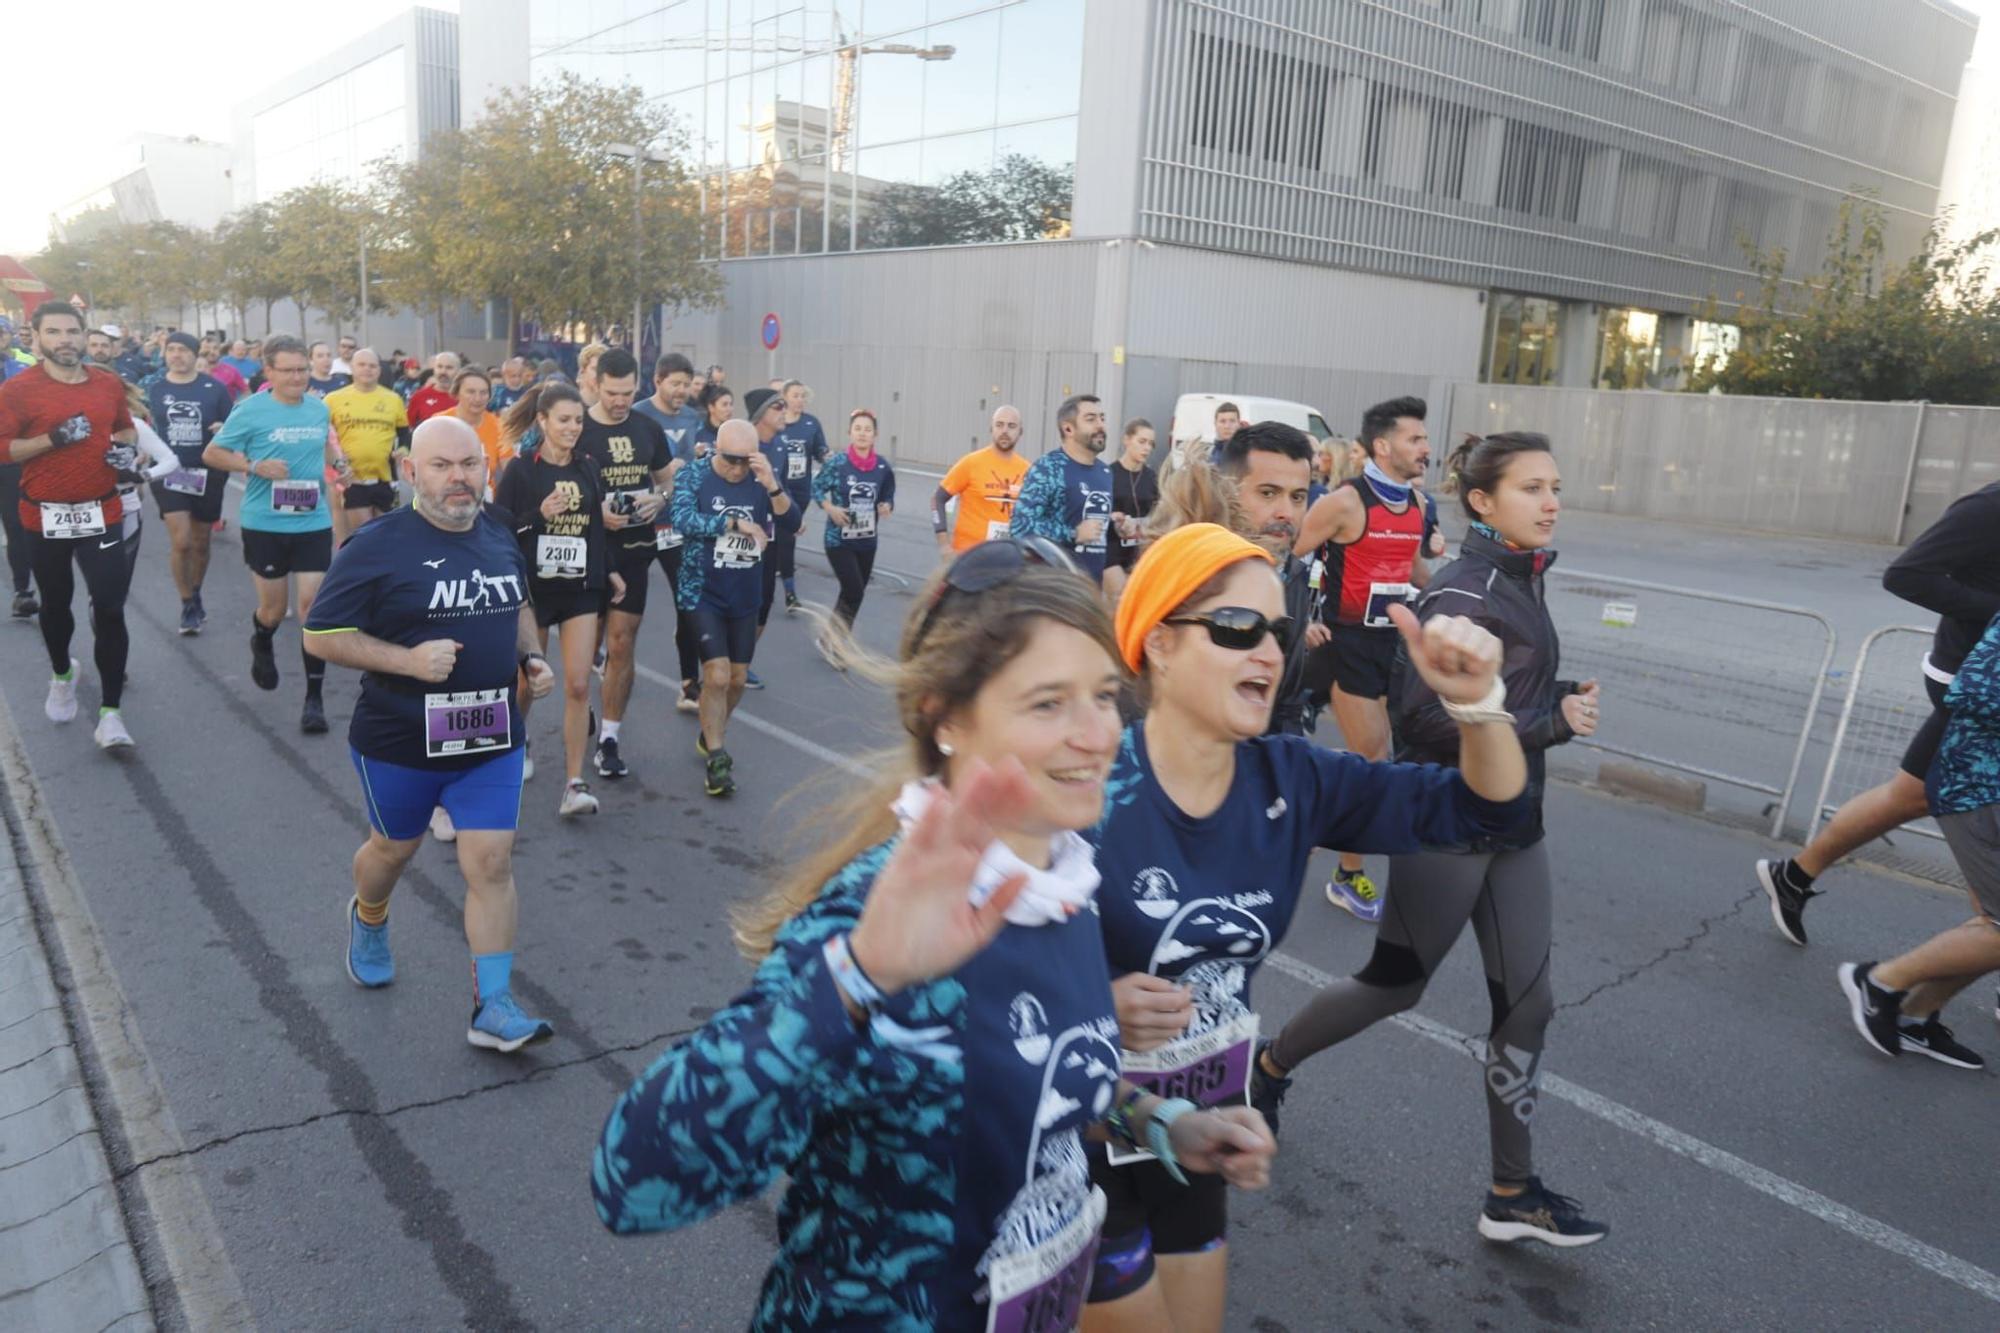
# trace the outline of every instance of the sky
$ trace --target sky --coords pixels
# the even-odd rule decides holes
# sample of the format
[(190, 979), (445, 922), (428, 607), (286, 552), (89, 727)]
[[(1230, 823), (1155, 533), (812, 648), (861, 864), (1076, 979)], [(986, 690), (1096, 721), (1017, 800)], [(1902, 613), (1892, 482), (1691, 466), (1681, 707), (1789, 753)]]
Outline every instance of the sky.
[[(86, 23), (99, 32), (88, 55), (91, 89), (126, 89), (124, 98), (75, 93), (69, 119), (55, 122), (36, 109), (32, 125), (17, 126), (5, 149), (5, 188), (0, 190), (0, 252), (25, 257), (43, 248), (49, 214), (113, 176), (119, 145), (139, 129), (170, 135), (193, 134), (223, 143), (231, 139), (230, 107), (322, 53), (335, 26), (322, 20), (294, 23), (280, 10), (248, 9), (246, 22), (190, 21), (185, 7), (160, 4), (155, 0), (108, 0), (82, 9), (55, 3), (9, 3), (4, 28), (10, 50), (54, 55), (57, 64), (80, 52), (79, 27)], [(347, 0), (322, 15), (338, 14), (338, 32), (359, 34), (410, 8), (409, 0)], [(1983, 17), (1976, 62), (2000, 72), (2000, 0), (1956, 0)], [(459, 13), (461, 0), (426, 0), (427, 6)], [(101, 40), (105, 25), (116, 27), (112, 40)], [(481, 0), (469, 0), (469, 13), (476, 16)]]
[[(39, 52), (59, 67), (81, 60), (88, 66), (88, 80), (70, 89), (68, 116), (52, 119), (39, 101), (27, 122), (12, 125), (4, 152), (5, 184), (0, 189), (0, 252), (25, 258), (46, 244), (48, 215), (86, 192), (107, 184), (120, 160), (118, 146), (138, 131), (230, 142), (232, 106), (316, 58), (346, 35), (358, 35), (412, 8), (411, 0), (344, 0), (339, 5), (290, 11), (256, 5), (196, 19), (186, 7), (149, 0), (112, 0), (81, 6), (10, 1), (0, 30), (11, 53)], [(460, 0), (425, 0), (425, 7), (459, 13)]]

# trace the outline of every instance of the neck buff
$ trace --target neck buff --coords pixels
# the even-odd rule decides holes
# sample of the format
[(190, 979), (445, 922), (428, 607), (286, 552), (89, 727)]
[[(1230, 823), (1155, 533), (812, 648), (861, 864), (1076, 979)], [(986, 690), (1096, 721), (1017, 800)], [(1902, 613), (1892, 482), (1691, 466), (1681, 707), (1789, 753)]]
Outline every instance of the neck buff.
[(1495, 528), (1483, 521), (1474, 520), (1470, 525), (1471, 530), (1477, 532), (1510, 551), (1520, 551), (1525, 549), (1503, 537)]
[(863, 472), (870, 472), (874, 470), (879, 459), (879, 451), (872, 451), (864, 457), (858, 453), (851, 444), (846, 451), (846, 458), (856, 470)]
[[(1075, 832), (1065, 832), (1052, 838), (1052, 862), (1047, 870), (1031, 867), (1002, 842), (996, 840), (987, 850), (974, 877), (968, 898), (976, 906), (981, 905), (1006, 878), (1020, 873), (1027, 877), (1027, 885), (1006, 912), (1006, 920), (1013, 925), (1036, 926), (1064, 922), (1088, 904), (1100, 881), (1089, 845)], [(934, 780), (906, 782), (892, 808), (906, 834), (932, 801), (939, 784)]]
[(1364, 466), (1364, 474), (1382, 499), (1391, 504), (1403, 504), (1409, 502), (1412, 487), (1407, 483), (1395, 481), (1380, 469), (1374, 460), (1370, 458)]

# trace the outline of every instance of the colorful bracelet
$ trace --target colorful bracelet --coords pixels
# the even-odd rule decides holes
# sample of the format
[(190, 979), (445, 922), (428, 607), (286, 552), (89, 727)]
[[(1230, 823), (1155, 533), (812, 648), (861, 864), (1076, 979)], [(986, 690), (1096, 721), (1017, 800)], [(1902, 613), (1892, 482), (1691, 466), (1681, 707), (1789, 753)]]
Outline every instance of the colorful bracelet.
[(1188, 1183), (1172, 1148), (1169, 1133), (1172, 1124), (1183, 1115), (1197, 1109), (1194, 1103), (1186, 1099), (1171, 1099), (1154, 1108), (1147, 1125), (1148, 1148), (1174, 1178), (1184, 1186)]
[(872, 1017), (879, 1013), (886, 1000), (885, 995), (866, 974), (851, 954), (847, 933), (831, 936), (823, 945), (823, 955), (834, 982), (864, 1013)]
[(1131, 1117), (1139, 1101), (1149, 1094), (1145, 1087), (1135, 1084), (1106, 1117), (1106, 1123), (1108, 1130), (1135, 1148), (1142, 1148), (1141, 1135), (1131, 1124)]

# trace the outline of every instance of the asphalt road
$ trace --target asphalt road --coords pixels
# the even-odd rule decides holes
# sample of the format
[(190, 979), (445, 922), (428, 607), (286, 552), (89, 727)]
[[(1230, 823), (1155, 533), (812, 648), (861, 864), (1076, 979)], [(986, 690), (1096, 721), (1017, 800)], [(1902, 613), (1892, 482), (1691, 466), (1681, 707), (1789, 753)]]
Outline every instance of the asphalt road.
[[(558, 1027), (557, 1041), (517, 1060), (472, 1050), (461, 1037), (471, 998), (451, 849), (426, 845), (394, 903), (399, 982), (380, 994), (356, 991), (341, 970), (349, 860), (364, 824), (342, 734), (356, 687), (344, 672), (328, 684), (333, 736), (300, 736), (296, 626), (280, 633), (281, 689), (263, 695), (247, 680), (248, 587), (233, 529), (218, 540), (205, 637), (178, 638), (161, 525), (150, 519), (132, 611), (134, 679), (125, 706), (140, 749), (122, 761), (95, 752), (84, 721), (59, 729), (41, 717), (45, 662), (31, 625), (0, 625), (0, 681), (245, 1290), (264, 1327), (741, 1328), (774, 1240), (770, 1202), (749, 1203), (679, 1235), (621, 1240), (601, 1231), (589, 1204), (588, 1157), (613, 1095), (666, 1043), (728, 999), (747, 974), (729, 943), (726, 912), (777, 873), (809, 805), (780, 799), (815, 777), (837, 783), (888, 736), (880, 697), (812, 656), (805, 622), (774, 623), (756, 665), (772, 688), (750, 695), (730, 741), (741, 791), (728, 803), (701, 796), (693, 724), (656, 680), (642, 680), (624, 735), (633, 779), (599, 786), (605, 812), (579, 824), (556, 821), (556, 708), (533, 718), (544, 773), (528, 787), (516, 868), (523, 899), (518, 994)], [(1994, 1328), (2000, 1317), (2000, 1244), (1991, 1156), (1993, 1078), (1869, 1053), (1850, 1029), (1832, 971), (1842, 959), (1878, 957), (1964, 917), (1960, 899), (1904, 879), (1845, 871), (1812, 914), (1810, 951), (1777, 939), (1747, 871), (1766, 844), (1741, 830), (1559, 786), (1549, 802), (1558, 887), (1555, 1023), (1538, 1135), (1543, 1173), (1615, 1228), (1591, 1251), (1494, 1250), (1472, 1230), (1487, 1163), (1478, 1074), (1451, 1034), (1480, 1032), (1487, 1010), (1475, 949), (1462, 944), (1413, 1019), (1367, 1033), (1308, 1066), (1291, 1101), (1273, 1189), (1234, 1200), (1230, 1327), (1270, 1333), (1341, 1328)], [(1359, 966), (1371, 935), (1311, 893), (1257, 994), (1272, 1026), (1305, 1000), (1313, 977)], [(887, 648), (908, 596), (880, 580), (861, 616), (864, 639)], [(1961, 1036), (2000, 1059), (1984, 984), (1960, 1003)], [(642, 637), (641, 662), (672, 675), (671, 621), (658, 616)], [(801, 591), (825, 605), (834, 585), (811, 555)], [(883, 564), (915, 567), (924, 545), (913, 531)], [(141, 1217), (134, 1229), (157, 1279), (156, 1240)]]

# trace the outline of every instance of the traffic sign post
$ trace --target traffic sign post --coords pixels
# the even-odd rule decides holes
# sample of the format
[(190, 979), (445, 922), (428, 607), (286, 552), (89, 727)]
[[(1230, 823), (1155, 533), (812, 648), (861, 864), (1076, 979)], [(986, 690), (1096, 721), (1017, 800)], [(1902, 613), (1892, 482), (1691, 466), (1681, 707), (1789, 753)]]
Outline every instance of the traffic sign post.
[(775, 352), (781, 340), (781, 324), (778, 313), (768, 311), (761, 323), (761, 341), (767, 353), (767, 360), (766, 379), (776, 378)]

